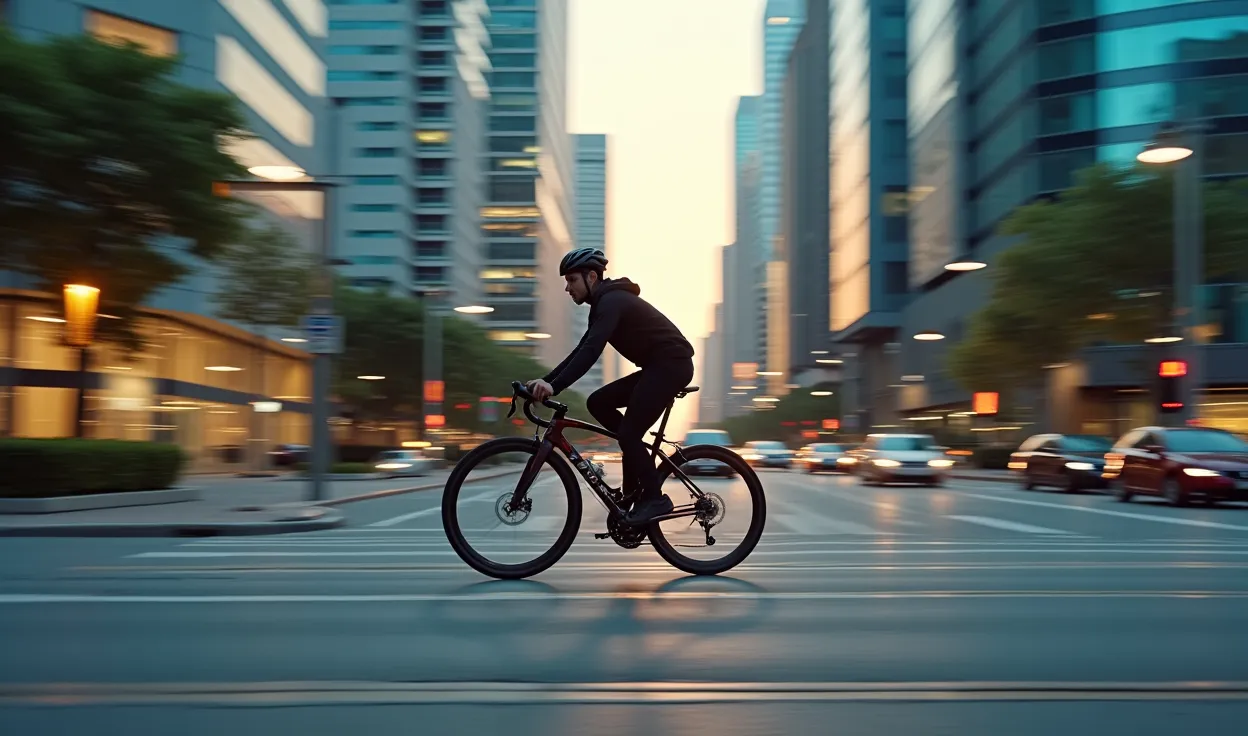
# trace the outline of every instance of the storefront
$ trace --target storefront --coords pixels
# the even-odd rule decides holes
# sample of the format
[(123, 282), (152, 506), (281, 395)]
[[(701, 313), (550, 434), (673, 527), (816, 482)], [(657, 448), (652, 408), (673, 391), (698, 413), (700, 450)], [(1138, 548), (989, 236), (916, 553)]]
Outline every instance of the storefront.
[(75, 435), (77, 388), (81, 380), (86, 387), (82, 430), (85, 437), (175, 442), (189, 452), (192, 470), (237, 469), (248, 460), (248, 451), (262, 453), (281, 443), (307, 444), (310, 424), (310, 366), (308, 354), (278, 339), (266, 339), (200, 315), (143, 309), (134, 327), (142, 343), (134, 353), (107, 342), (97, 342), (89, 348), (85, 379), (80, 376), (80, 352), (63, 343), (63, 309), (53, 294), (0, 289), (0, 436), (33, 437), (62, 437)]

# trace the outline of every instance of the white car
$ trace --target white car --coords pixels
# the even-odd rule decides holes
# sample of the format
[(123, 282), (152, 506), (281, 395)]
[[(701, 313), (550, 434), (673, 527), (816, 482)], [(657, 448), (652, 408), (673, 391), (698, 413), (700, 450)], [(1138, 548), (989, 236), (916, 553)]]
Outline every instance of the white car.
[[(733, 445), (730, 435), (726, 431), (715, 429), (692, 429), (686, 435), (682, 443), (682, 447), (690, 447), (696, 445), (712, 445), (729, 448)], [(706, 474), (727, 477), (735, 476), (735, 472), (727, 465), (719, 461), (708, 459), (699, 459), (685, 463), (681, 468), (689, 476)]]
[(944, 448), (938, 446), (931, 435), (913, 434), (871, 434), (861, 447), (849, 453), (855, 460), (851, 467), (866, 483), (886, 483), (895, 482), (918, 483), (929, 486), (937, 486), (943, 483), (954, 463), (944, 455)]
[(742, 457), (753, 467), (774, 467), (787, 468), (791, 467), (795, 453), (782, 442), (778, 441), (748, 441), (742, 451)]
[(427, 473), (434, 462), (417, 451), (409, 450), (392, 450), (379, 453), (373, 465), (377, 473), (387, 478), (421, 476)]

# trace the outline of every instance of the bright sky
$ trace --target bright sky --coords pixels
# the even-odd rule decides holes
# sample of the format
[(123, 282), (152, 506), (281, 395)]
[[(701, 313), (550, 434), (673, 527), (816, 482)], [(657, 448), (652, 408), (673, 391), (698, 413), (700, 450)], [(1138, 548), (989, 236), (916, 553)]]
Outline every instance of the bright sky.
[[(608, 133), (608, 276), (626, 276), (641, 285), (643, 297), (668, 314), (694, 343), (701, 371), (702, 340), (712, 329), (713, 306), (720, 298), (720, 247), (732, 242), (734, 231), (732, 152), (736, 97), (762, 93), (762, 23), (764, 0), (571, 0), (569, 23), (569, 127), (572, 133)], [(680, 435), (696, 415), (697, 395), (679, 401), (669, 428)]]

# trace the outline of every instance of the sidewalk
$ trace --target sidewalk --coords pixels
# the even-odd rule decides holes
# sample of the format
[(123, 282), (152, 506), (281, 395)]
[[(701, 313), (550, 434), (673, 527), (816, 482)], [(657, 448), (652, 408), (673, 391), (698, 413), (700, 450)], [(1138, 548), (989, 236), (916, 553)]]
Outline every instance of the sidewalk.
[[(448, 468), (419, 477), (390, 480), (330, 481), (325, 484), (327, 498), (318, 502), (309, 499), (310, 483), (279, 478), (240, 478), (228, 476), (187, 476), (179, 485), (201, 489), (199, 500), (177, 503), (44, 514), (0, 514), (0, 537), (9, 536), (198, 536), (275, 534), (321, 530), (342, 526), (347, 521), (344, 513), (335, 507), (350, 503), (406, 493), (442, 490), (450, 473)], [(521, 466), (472, 476), (475, 481), (521, 471)]]

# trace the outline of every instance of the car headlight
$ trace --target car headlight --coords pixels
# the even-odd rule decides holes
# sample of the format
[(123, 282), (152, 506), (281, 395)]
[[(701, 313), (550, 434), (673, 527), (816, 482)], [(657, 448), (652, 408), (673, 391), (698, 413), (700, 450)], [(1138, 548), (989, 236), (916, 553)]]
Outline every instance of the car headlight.
[(943, 459), (933, 459), (928, 462), (929, 467), (938, 468), (951, 468), (954, 464), (953, 460)]
[(742, 457), (747, 460), (761, 460), (762, 456), (758, 454), (747, 454)]
[(1027, 462), (1023, 461), (1010, 461), (1008, 464), (1008, 468), (1014, 470), (1025, 470), (1028, 466)]
[(881, 458), (873, 461), (873, 464), (879, 467), (886, 467), (891, 468), (900, 466), (900, 462), (891, 459)]
[(1096, 470), (1096, 466), (1093, 463), (1077, 461), (1065, 462), (1065, 468), (1076, 471), (1091, 471)]
[(409, 463), (388, 462), (386, 463), (377, 464), (376, 468), (382, 470), (388, 470), (405, 469), (413, 466)]
[(1203, 468), (1184, 468), (1183, 473), (1192, 477), (1217, 477), (1221, 475), (1219, 472)]
[(837, 459), (837, 464), (857, 464), (857, 459), (853, 457), (841, 457)]

